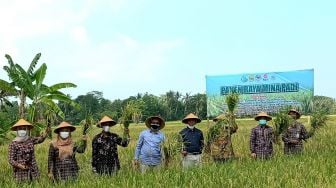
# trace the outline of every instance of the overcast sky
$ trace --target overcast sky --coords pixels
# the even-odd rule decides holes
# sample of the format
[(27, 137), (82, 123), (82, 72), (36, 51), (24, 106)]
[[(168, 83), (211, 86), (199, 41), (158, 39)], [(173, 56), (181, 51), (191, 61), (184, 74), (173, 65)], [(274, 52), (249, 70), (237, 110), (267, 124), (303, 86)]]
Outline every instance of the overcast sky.
[[(40, 64), (44, 62), (48, 65), (46, 84), (71, 81), (79, 86), (74, 89), (68, 89), (63, 91), (75, 97), (93, 90), (102, 91), (105, 97), (111, 100), (147, 92), (157, 95), (162, 94), (169, 90), (179, 91), (183, 93), (205, 93), (205, 75), (213, 75), (310, 69), (315, 69), (315, 94), (336, 97), (335, 71), (336, 51), (336, 1), (314, 0), (236, 0), (232, 1), (220, 0), (211, 0), (198, 1), (192, 0), (52, 0), (0, 0), (0, 66), (7, 64), (4, 54), (10, 54), (15, 62), (27, 68), (36, 53), (42, 52)], [(5, 72), (0, 70), (1, 79), (7, 79)]]

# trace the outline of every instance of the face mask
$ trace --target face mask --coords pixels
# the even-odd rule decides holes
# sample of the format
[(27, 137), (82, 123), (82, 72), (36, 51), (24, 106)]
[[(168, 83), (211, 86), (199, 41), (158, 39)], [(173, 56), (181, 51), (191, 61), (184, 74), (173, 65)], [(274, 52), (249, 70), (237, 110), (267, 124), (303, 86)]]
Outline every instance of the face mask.
[(109, 132), (110, 127), (108, 126), (103, 126), (103, 131), (105, 132)]
[(194, 129), (194, 126), (187, 125), (188, 128), (190, 129)]
[(260, 125), (263, 126), (267, 124), (267, 121), (264, 119), (260, 119), (259, 122)]
[(154, 130), (159, 130), (160, 126), (159, 124), (151, 124), (151, 129)]
[(64, 139), (68, 138), (70, 134), (70, 132), (60, 132), (60, 137)]
[(18, 136), (21, 137), (25, 137), (27, 135), (27, 131), (25, 130), (18, 130), (17, 133)]

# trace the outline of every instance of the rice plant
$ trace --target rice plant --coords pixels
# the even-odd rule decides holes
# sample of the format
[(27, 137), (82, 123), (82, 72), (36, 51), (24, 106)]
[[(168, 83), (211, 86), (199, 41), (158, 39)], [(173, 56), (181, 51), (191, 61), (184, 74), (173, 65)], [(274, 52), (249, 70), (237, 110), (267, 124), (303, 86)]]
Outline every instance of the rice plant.
[[(50, 140), (35, 146), (35, 152), (36, 160), (40, 170), (40, 180), (32, 183), (16, 184), (12, 176), (12, 169), (7, 160), (8, 148), (8, 144), (0, 146), (0, 187), (41, 187), (45, 188), (52, 187), (152, 187), (273, 187), (277, 188), (288, 187), (335, 187), (336, 183), (336, 161), (334, 155), (336, 139), (335, 135), (336, 117), (328, 115), (328, 119), (322, 129), (316, 132), (314, 137), (305, 142), (305, 150), (303, 154), (290, 156), (283, 155), (283, 149), (281, 145), (274, 145), (274, 157), (266, 161), (253, 160), (249, 157), (250, 153), (249, 148), (249, 137), (251, 129), (255, 126), (255, 121), (251, 119), (238, 119), (236, 120), (239, 125), (239, 133), (232, 137), (232, 141), (235, 148), (236, 159), (230, 162), (222, 164), (216, 164), (212, 160), (208, 160), (208, 154), (203, 154), (202, 162), (202, 166), (192, 169), (184, 171), (181, 166), (181, 156), (176, 154), (169, 162), (169, 166), (146, 174), (142, 174), (132, 168), (132, 161), (134, 157), (135, 147), (139, 133), (147, 127), (142, 122), (138, 125), (130, 124), (130, 145), (126, 148), (119, 147), (118, 151), (121, 164), (121, 169), (118, 174), (111, 176), (100, 176), (93, 174), (91, 166), (91, 139), (95, 135), (102, 131), (94, 125), (88, 133), (88, 147), (84, 154), (76, 155), (80, 170), (78, 180), (71, 182), (54, 184), (47, 178), (47, 162)], [(178, 133), (181, 129), (181, 122), (166, 122), (166, 127), (162, 130), (169, 139)], [(72, 136), (75, 140), (79, 140), (82, 136), (82, 130), (79, 126)], [(123, 132), (123, 127), (113, 126), (110, 131), (120, 134)], [(206, 135), (207, 133), (207, 124), (203, 122), (197, 125)], [(299, 120), (306, 126), (308, 125), (307, 117), (303, 117)]]

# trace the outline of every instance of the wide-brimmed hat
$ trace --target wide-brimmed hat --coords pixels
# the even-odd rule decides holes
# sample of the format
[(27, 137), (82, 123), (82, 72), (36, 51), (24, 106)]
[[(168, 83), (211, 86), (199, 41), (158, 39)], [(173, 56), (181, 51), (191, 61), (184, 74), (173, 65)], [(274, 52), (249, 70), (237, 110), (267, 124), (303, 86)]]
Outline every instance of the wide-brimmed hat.
[(60, 123), (54, 131), (54, 133), (58, 134), (60, 129), (65, 128), (69, 128), (70, 129), (70, 133), (71, 132), (75, 131), (76, 128), (67, 122), (63, 121), (64, 122)]
[(260, 112), (255, 118), (256, 121), (260, 121), (258, 120), (263, 117), (268, 121), (272, 120), (272, 117), (270, 116), (265, 112)]
[(199, 117), (192, 113), (189, 114), (181, 121), (186, 124), (187, 124), (188, 120), (192, 119), (196, 120), (197, 123), (200, 123), (201, 121), (201, 119)]
[(291, 109), (290, 111), (289, 109), (288, 115), (292, 112), (294, 112), (296, 115), (298, 120), (301, 116), (300, 112), (299, 112), (295, 109)]
[(150, 126), (152, 119), (158, 119), (159, 120), (160, 128), (158, 129), (163, 129), (165, 125), (165, 123), (164, 119), (159, 116), (152, 116), (148, 118), (147, 118), (145, 122), (146, 125), (149, 129), (150, 127)]
[(220, 114), (220, 115), (214, 118), (213, 121), (216, 122), (220, 120), (222, 120), (226, 119), (226, 118), (225, 114)]
[(20, 119), (19, 121), (14, 124), (11, 128), (12, 131), (16, 131), (18, 127), (26, 126), (30, 129), (34, 128), (33, 127), (33, 125), (25, 120), (24, 119)]
[(104, 123), (108, 122), (109, 124), (109, 126), (113, 126), (117, 124), (114, 120), (107, 116), (104, 116), (99, 122), (97, 125), (97, 127), (101, 127), (101, 124)]

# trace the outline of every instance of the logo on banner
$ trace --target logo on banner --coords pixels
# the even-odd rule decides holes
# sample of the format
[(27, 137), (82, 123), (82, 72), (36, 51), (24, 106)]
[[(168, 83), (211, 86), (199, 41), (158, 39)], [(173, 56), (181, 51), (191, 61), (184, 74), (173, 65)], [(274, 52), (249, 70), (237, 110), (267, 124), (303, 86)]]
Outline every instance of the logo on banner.
[(243, 75), (241, 78), (241, 82), (245, 83), (248, 82), (256, 82), (263, 81), (276, 80), (276, 77), (275, 76), (268, 73), (264, 73), (266, 74), (258, 74), (254, 75), (254, 74), (247, 75)]

